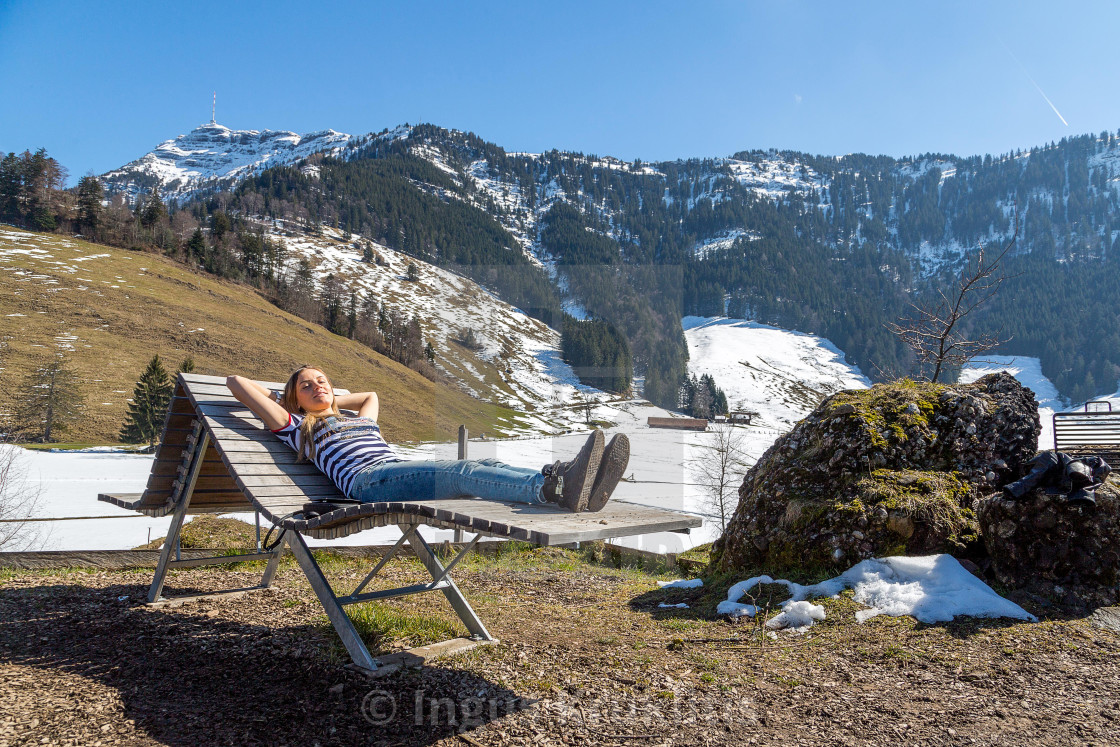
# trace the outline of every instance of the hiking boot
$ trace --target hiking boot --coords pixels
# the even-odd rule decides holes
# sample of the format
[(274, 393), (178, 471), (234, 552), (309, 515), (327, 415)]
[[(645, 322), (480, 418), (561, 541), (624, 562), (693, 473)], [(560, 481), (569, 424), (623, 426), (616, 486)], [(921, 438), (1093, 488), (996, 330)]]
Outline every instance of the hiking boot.
[(556, 462), (543, 468), (542, 472), (546, 478), (542, 491), (546, 501), (556, 503), (573, 512), (581, 511), (586, 507), (604, 450), (604, 436), (601, 430), (596, 429), (587, 440), (575, 458), (566, 462)]
[(1090, 510), (1094, 510), (1097, 506), (1094, 491), (1085, 487), (1081, 487), (1072, 491), (1068, 496), (1068, 504), (1074, 507)]
[(621, 478), (627, 466), (630, 452), (629, 438), (624, 434), (618, 434), (614, 436), (606, 447), (585, 510), (591, 512), (599, 511), (605, 506)]

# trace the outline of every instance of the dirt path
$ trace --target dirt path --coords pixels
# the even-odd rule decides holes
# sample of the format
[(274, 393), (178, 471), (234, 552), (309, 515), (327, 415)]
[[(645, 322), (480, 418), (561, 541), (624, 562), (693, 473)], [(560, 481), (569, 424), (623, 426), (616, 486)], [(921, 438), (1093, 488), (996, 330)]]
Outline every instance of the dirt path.
[[(750, 624), (735, 625), (705, 614), (722, 589), (662, 592), (649, 573), (600, 565), (570, 553), (540, 551), (467, 561), (458, 581), (501, 644), (484, 647), (434, 666), (371, 680), (342, 668), (346, 660), (299, 570), (286, 563), (275, 590), (230, 600), (151, 610), (143, 605), (148, 571), (0, 571), (0, 746), (32, 744), (216, 745), (221, 744), (521, 745), (962, 744), (1120, 744), (1120, 635), (1079, 620), (1044, 620), (1038, 623), (973, 620), (928, 627), (908, 618), (879, 617), (858, 625), (850, 599), (824, 600), (829, 618), (803, 637), (764, 641)], [(454, 623), (440, 596), (414, 596), (394, 604), (397, 636), (421, 635), (419, 621), (429, 617)], [(257, 570), (187, 570), (175, 576), (173, 592), (252, 583)], [(356, 582), (363, 567), (353, 560), (327, 563), (328, 574), (342, 586)], [(414, 561), (391, 562), (389, 581), (419, 577)], [(691, 610), (660, 610), (657, 603), (690, 600)]]

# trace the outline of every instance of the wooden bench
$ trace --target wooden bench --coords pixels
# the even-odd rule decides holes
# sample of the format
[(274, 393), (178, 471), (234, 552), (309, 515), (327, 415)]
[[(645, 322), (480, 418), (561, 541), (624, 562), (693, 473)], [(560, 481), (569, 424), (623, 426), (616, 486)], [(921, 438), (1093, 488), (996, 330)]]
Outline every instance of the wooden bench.
[(1058, 413), (1053, 414), (1055, 450), (1075, 456), (1084, 456), (1095, 455), (1100, 456), (1115, 469), (1120, 467), (1120, 412), (1112, 411), (1111, 403), (1103, 400), (1087, 402), (1082, 411)]
[[(141, 494), (101, 494), (98, 499), (151, 516), (173, 516), (148, 594), (148, 604), (158, 605), (206, 596), (238, 594), (270, 587), (286, 544), (291, 550), (357, 667), (374, 672), (388, 663), (371, 656), (343, 608), (347, 605), (430, 591), (441, 591), (469, 632), (471, 637), (424, 648), (417, 656), (436, 650), (446, 652), (494, 640), (451, 578), (451, 571), (484, 536), (524, 541), (544, 546), (558, 545), (665, 531), (685, 531), (701, 525), (700, 517), (620, 502), (610, 502), (601, 512), (572, 514), (556, 506), (509, 503), (467, 497), (442, 500), (356, 504), (306, 520), (300, 511), (307, 501), (345, 498), (313, 464), (297, 462), (296, 452), (280, 441), (227, 389), (224, 378), (180, 373), (146, 488)], [(180, 534), (186, 514), (255, 512), (281, 533), (274, 547), (260, 547), (254, 552), (239, 555), (183, 559), (178, 552)], [(337, 596), (303, 540), (303, 535), (324, 539), (341, 538), (365, 529), (393, 525), (401, 528), (402, 536), (351, 593)], [(170, 569), (229, 563), (238, 560), (267, 560), (260, 585), (171, 600), (162, 593)], [(394, 589), (363, 592), (385, 565), (406, 543), (425, 567), (432, 580)], [(476, 536), (445, 566), (417, 530), (421, 525), (472, 532)], [(271, 390), (283, 389), (282, 383), (260, 382)]]

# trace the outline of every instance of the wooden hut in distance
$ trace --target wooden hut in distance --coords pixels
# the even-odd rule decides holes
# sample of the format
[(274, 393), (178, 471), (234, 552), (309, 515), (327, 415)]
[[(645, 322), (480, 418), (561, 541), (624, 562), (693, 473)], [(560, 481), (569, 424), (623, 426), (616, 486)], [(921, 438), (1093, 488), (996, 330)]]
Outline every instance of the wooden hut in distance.
[(663, 428), (703, 431), (707, 430), (708, 420), (704, 419), (690, 418), (656, 417), (647, 417), (647, 425), (652, 428)]

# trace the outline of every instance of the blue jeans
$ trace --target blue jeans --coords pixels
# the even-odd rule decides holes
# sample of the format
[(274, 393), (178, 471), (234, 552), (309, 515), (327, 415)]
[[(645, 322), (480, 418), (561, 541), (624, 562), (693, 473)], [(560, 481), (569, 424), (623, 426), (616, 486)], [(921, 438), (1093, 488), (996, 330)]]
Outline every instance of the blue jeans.
[(481, 498), (532, 504), (544, 503), (542, 492), (545, 476), (538, 470), (511, 466), (494, 459), (476, 460), (409, 460), (385, 462), (365, 468), (356, 475), (350, 489), (349, 498), (365, 502), (415, 501), (446, 499), (462, 496), (476, 496)]

